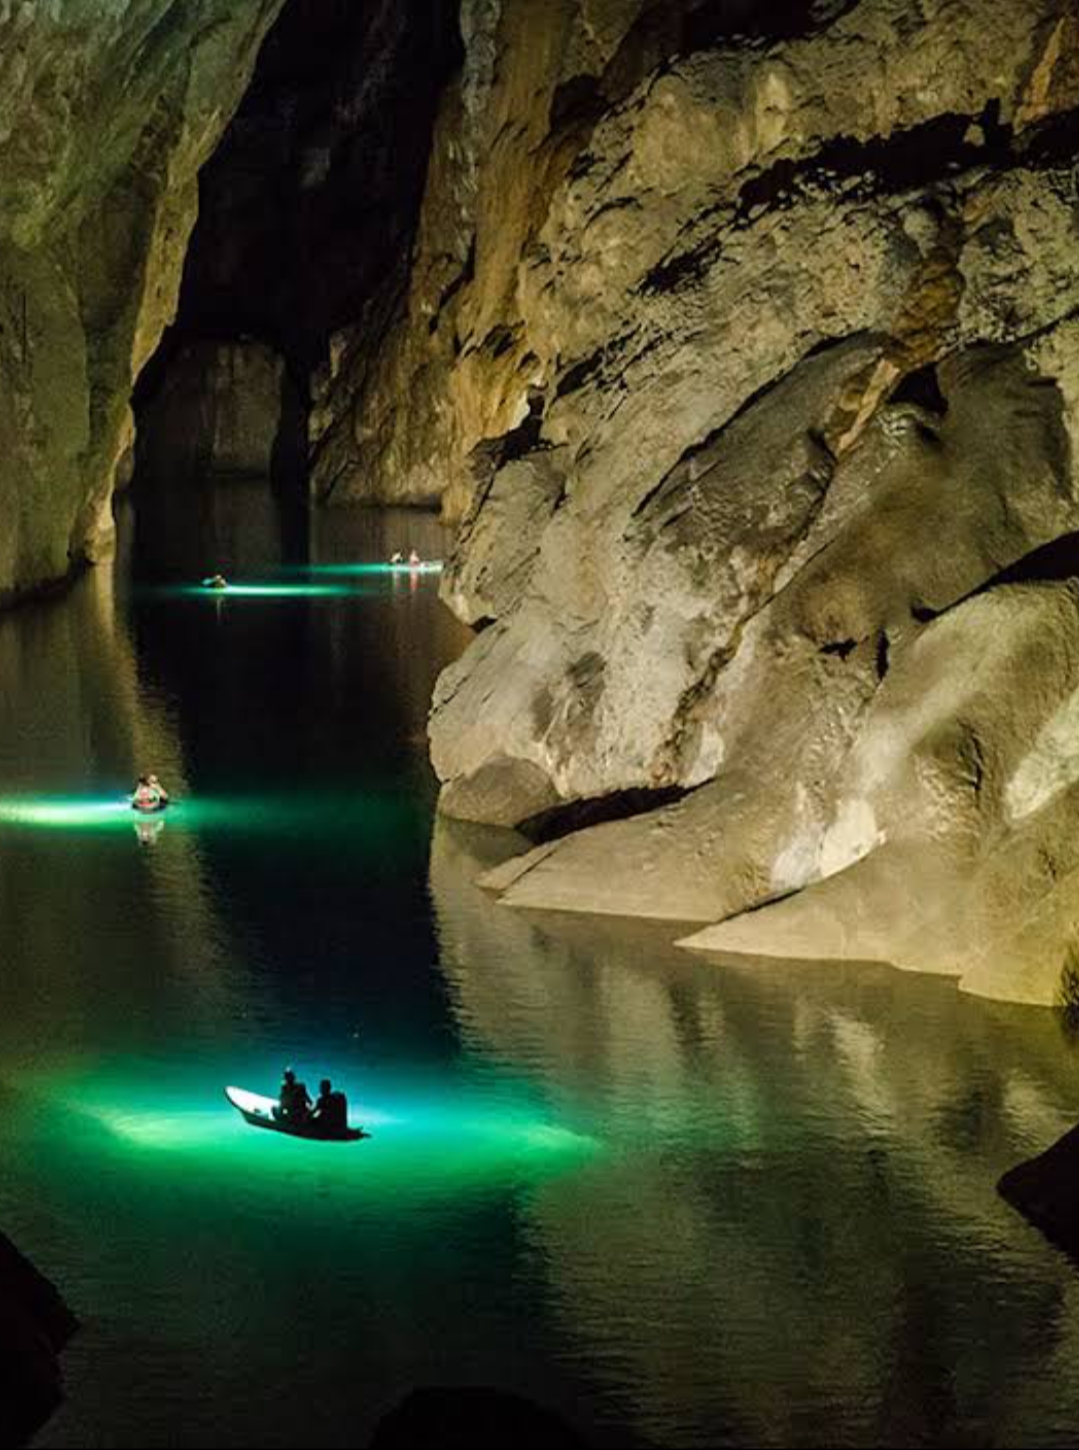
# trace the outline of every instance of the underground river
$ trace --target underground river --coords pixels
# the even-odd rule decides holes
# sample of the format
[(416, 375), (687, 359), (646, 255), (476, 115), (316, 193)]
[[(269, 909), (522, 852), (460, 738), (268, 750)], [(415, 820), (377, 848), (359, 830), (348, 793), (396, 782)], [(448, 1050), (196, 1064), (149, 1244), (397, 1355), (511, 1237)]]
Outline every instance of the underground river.
[[(446, 549), (438, 524), (422, 515), (294, 514), (260, 487), (208, 490), (182, 518), (153, 525), (124, 516), (118, 556), (65, 593), (0, 619), (0, 1226), (56, 1281), (83, 1323), (64, 1356), (68, 1400), (36, 1442), (48, 1446), (340, 1446), (366, 1444), (379, 1417), (418, 1384), (483, 1384), (521, 1392), (560, 1413), (594, 1444), (1072, 1444), (1079, 1417), (1079, 1281), (1072, 1266), (995, 1196), (998, 1174), (1050, 1142), (1079, 1116), (1079, 1058), (1050, 1013), (960, 997), (949, 983), (879, 969), (707, 962), (669, 947), (670, 929), (507, 911), (473, 886), (476, 869), (517, 849), (514, 837), (437, 821), (423, 728), (432, 682), (466, 637), (438, 601), (438, 579), (349, 569), (415, 543), (428, 558)], [(228, 1082), (271, 1093), (288, 1061), (313, 1085), (330, 1072), (372, 1137), (358, 1145), (309, 1144), (246, 1128), (221, 1095)], [(119, 802), (138, 769), (156, 769), (178, 798), (163, 822), (136, 823)], [(259, 589), (216, 597), (187, 586), (211, 567)]]

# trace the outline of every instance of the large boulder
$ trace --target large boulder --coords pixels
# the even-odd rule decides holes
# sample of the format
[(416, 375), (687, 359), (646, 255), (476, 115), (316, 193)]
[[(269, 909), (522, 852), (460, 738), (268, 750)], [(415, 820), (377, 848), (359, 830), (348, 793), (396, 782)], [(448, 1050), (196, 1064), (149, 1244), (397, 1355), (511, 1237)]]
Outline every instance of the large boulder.
[[(1025, 749), (1069, 698), (1074, 605), (1059, 557), (1044, 576), (1042, 549), (1079, 531), (1079, 239), (1076, 235), (1079, 21), (1065, 0), (822, 3), (712, 16), (685, 0), (660, 25), (646, 6), (565, 0), (543, 8), (508, 2), (467, 8), (465, 68), (440, 117), (406, 310), (371, 350), (344, 344), (328, 402), (352, 451), (335, 459), (335, 489), (379, 498), (427, 497), (439, 479), (445, 508), (463, 521), (442, 588), (453, 609), (483, 632), (439, 682), (429, 728), (444, 812), (467, 819), (555, 829), (632, 811), (545, 846), (491, 878), (509, 903), (717, 922), (798, 892), (806, 898), (755, 911), (715, 939), (746, 950), (895, 956), (901, 923), (839, 943), (779, 925), (809, 910), (832, 878), (867, 883), (860, 919), (871, 921), (880, 879), (912, 862), (907, 894), (935, 911), (922, 885), (930, 858), (984, 916), (956, 956), (950, 936), (927, 934), (913, 964), (960, 973), (971, 987), (1047, 1000), (1067, 923), (1048, 908), (1033, 861), (1063, 845), (1069, 788), (1021, 819), (1008, 802), (1023, 788)], [(1011, 956), (991, 905), (1007, 861), (1023, 874), (1022, 919), (1044, 923), (1045, 965)], [(973, 725), (961, 683), (971, 674), (1008, 699), (979, 708), (976, 743), (999, 774), (972, 807), (959, 782)], [(987, 654), (984, 630), (1000, 626), (999, 655)], [(901, 695), (911, 730), (888, 723)]]

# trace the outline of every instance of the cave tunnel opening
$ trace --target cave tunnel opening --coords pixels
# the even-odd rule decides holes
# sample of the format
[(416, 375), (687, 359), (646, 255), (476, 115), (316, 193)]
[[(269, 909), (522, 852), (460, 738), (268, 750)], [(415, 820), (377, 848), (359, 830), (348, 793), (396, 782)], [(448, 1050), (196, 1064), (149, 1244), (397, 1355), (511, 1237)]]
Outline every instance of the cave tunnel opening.
[(314, 372), (328, 359), (330, 339), (341, 328), (362, 326), (365, 314), (385, 312), (390, 298), (401, 293), (421, 206), (436, 113), (444, 87), (464, 60), (456, 0), (287, 0), (262, 45), (247, 92), (199, 179), (199, 217), (188, 244), (176, 317), (138, 379), (132, 402), (136, 421), (133, 492), (146, 537), (174, 533), (178, 509), (169, 499), (238, 475), (270, 477), (279, 493), (306, 497), (308, 421)]

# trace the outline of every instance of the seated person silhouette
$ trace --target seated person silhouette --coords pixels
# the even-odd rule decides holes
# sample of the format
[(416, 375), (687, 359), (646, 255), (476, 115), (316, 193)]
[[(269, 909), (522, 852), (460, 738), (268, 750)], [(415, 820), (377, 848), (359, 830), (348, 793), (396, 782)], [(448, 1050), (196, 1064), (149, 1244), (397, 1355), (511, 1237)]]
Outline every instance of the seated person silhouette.
[(308, 1122), (311, 1100), (304, 1083), (297, 1080), (294, 1071), (290, 1068), (285, 1068), (279, 1096), (279, 1103), (273, 1115), (283, 1121), (298, 1124)]
[(323, 1079), (320, 1083), (320, 1091), (310, 1120), (326, 1132), (344, 1132), (347, 1128), (347, 1101), (344, 1092), (332, 1090), (330, 1079)]

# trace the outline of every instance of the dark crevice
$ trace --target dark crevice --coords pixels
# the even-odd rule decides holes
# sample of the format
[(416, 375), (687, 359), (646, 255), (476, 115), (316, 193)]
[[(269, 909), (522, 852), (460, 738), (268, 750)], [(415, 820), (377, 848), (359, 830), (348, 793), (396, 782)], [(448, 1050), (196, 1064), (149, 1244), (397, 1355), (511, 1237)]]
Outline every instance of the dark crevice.
[(476, 516), (493, 486), (495, 478), (500, 469), (512, 462), (533, 453), (549, 451), (552, 445), (541, 438), (544, 416), (545, 395), (541, 389), (529, 389), (529, 414), (512, 430), (495, 438), (485, 439), (475, 446), (468, 458), (476, 486), (475, 499), (469, 511), (470, 516)]
[(505, 324), (498, 324), (486, 336), (481, 344), (481, 350), (485, 351), (493, 358), (497, 358), (503, 355), (512, 348), (516, 335), (515, 329)]
[(964, 598), (968, 598), (1004, 585), (1029, 582), (1062, 582), (1079, 577), (1079, 531), (1065, 534), (1025, 555), (990, 578)]
[(571, 78), (556, 87), (551, 99), (549, 111), (549, 130), (554, 131), (567, 126), (581, 124), (594, 125), (607, 109), (607, 102), (601, 91), (598, 78), (593, 75), (579, 75)]
[(1079, 109), (1073, 109), (1034, 124), (1025, 129), (1016, 146), (1016, 153), (1023, 163), (1035, 169), (1049, 168), (1062, 164), (1074, 163), (1079, 157)]
[(887, 675), (890, 667), (890, 644), (886, 630), (880, 630), (877, 640), (875, 659), (875, 664), (878, 681), (883, 681)]
[[(858, 182), (857, 200), (922, 190), (974, 167), (991, 166), (999, 172), (1020, 168), (1041, 168), (1073, 162), (1079, 151), (1079, 111), (1071, 111), (1035, 127), (1017, 143), (1010, 128), (999, 122), (999, 101), (990, 101), (978, 116), (947, 114), (869, 141), (841, 135), (827, 140), (814, 155), (798, 160), (785, 159), (744, 182), (735, 205), (736, 220), (746, 224), (761, 209), (792, 205), (811, 187), (822, 187), (833, 193), (844, 181)], [(660, 261), (643, 279), (637, 290), (646, 295), (678, 290), (681, 286), (699, 279), (721, 255), (722, 239), (714, 234), (698, 246)], [(973, 123), (981, 127), (982, 143), (969, 135)]]
[(851, 637), (843, 640), (829, 642), (820, 646), (820, 652), (823, 654), (836, 656), (844, 662), (856, 648), (859, 642)]
[(134, 405), (139, 415), (190, 344), (257, 341), (282, 356), (299, 394), (307, 396), (311, 372), (326, 359), (330, 335), (367, 317), (386, 289), (397, 289), (402, 260), (408, 257), (420, 212), (435, 116), (443, 86), (461, 63), (463, 50), (454, 0), (431, 0), (423, 6), (361, 5), (352, 0), (286, 0), (260, 51), (250, 85), (218, 148), (199, 174), (199, 217), (188, 247), (177, 315), (139, 381)]
[(599, 824), (632, 818), (678, 802), (691, 792), (685, 787), (670, 786), (661, 788), (632, 788), (555, 807), (539, 814), (518, 825), (517, 829), (535, 844), (543, 844)]
[(638, 285), (637, 290), (640, 295), (649, 296), (678, 291), (683, 285), (700, 280), (707, 269), (719, 258), (722, 248), (721, 240), (716, 236), (711, 236), (707, 243), (655, 264)]
[(474, 279), (475, 271), (476, 245), (473, 239), (462, 268), (451, 283), (444, 289), (439, 298), (436, 309), (428, 324), (428, 331), (432, 334), (437, 330), (443, 311), (460, 290)]
[(624, 353), (630, 334), (623, 334), (608, 342), (585, 358), (567, 368), (558, 381), (554, 396), (557, 400), (581, 388), (603, 368), (608, 362)]
[[(722, 919), (726, 921), (734, 921), (758, 913), (800, 894), (806, 888), (802, 887), (794, 887), (771, 893), (755, 901), (749, 905)], [(807, 885), (816, 884), (810, 881)]]
[(529, 396), (529, 413), (519, 424), (496, 441), (499, 452), (498, 468), (544, 447), (541, 437), (544, 415), (544, 396), (541, 390), (532, 389)]
[(970, 600), (1004, 586), (1026, 583), (1057, 583), (1079, 580), (1079, 531), (1072, 531), (1036, 548), (994, 574), (977, 586), (953, 601), (939, 608), (933, 608), (920, 601), (910, 606), (911, 615), (918, 623), (929, 623), (958, 608)]
[(947, 413), (948, 403), (940, 387), (935, 364), (930, 363), (905, 375), (889, 397), (892, 403), (912, 403), (924, 409), (929, 413), (942, 417)]
[(815, 155), (801, 160), (784, 160), (744, 183), (739, 196), (739, 214), (744, 216), (760, 205), (772, 207), (790, 198), (802, 185), (826, 183), (831, 190), (848, 179), (865, 183), (870, 194), (901, 193), (918, 189), (938, 180), (953, 164), (966, 168), (1007, 157), (1008, 140), (1005, 134), (992, 146), (987, 135), (984, 146), (966, 138), (973, 117), (952, 112), (870, 140), (841, 135), (829, 138)]

